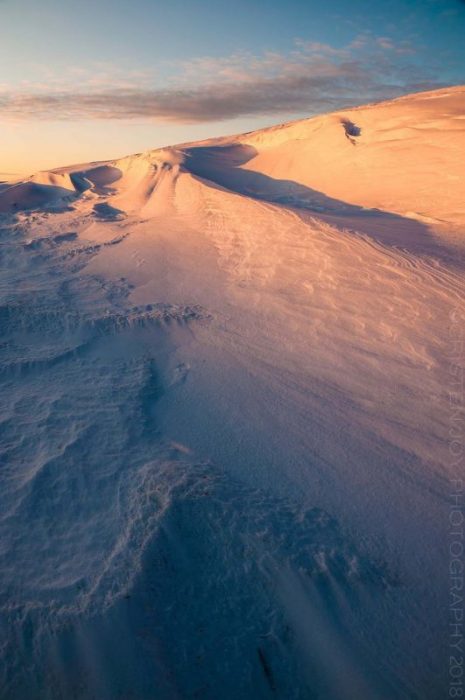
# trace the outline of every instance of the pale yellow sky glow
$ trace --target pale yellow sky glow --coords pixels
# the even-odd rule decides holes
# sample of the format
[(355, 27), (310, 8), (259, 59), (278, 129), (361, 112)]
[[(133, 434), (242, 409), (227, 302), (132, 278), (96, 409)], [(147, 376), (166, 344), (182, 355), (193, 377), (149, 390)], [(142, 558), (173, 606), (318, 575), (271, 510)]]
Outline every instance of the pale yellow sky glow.
[(98, 160), (108, 160), (153, 148), (182, 142), (187, 140), (198, 140), (224, 134), (245, 131), (250, 125), (250, 118), (246, 123), (241, 121), (186, 125), (177, 124), (143, 123), (135, 121), (113, 121), (93, 120), (74, 122), (31, 120), (14, 122), (6, 120), (0, 122), (2, 136), (1, 173), (8, 174), (28, 175), (36, 171), (77, 163)]

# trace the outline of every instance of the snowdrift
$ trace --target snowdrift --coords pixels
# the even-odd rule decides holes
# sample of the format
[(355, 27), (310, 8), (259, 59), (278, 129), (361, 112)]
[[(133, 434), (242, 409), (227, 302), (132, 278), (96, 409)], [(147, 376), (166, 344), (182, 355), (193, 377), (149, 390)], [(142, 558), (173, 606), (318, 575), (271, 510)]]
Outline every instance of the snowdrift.
[(447, 687), (446, 626), (450, 488), (458, 472), (448, 447), (461, 359), (453, 355), (462, 340), (465, 315), (463, 208), (464, 88), (452, 88), (309, 119), (251, 133), (42, 172), (0, 191), (0, 436), (0, 695), (11, 700), (77, 698), (160, 700), (200, 697), (204, 700), (299, 700), (316, 696), (327, 700), (440, 698)]
[(458, 87), (411, 95), (384, 103), (351, 109), (257, 131), (230, 139), (219, 139), (195, 145), (187, 150), (193, 171), (205, 175), (209, 172), (218, 182), (264, 199), (312, 206), (323, 210), (343, 208), (346, 204), (379, 209), (410, 217), (426, 218), (431, 223), (465, 223), (465, 215), (462, 155), (465, 151), (465, 87)]
[(465, 222), (464, 189), (462, 175), (462, 155), (465, 150), (465, 87), (456, 87), (408, 96), (387, 102), (342, 111), (235, 136), (151, 151), (112, 162), (67, 168), (36, 174), (27, 181), (0, 192), (0, 211), (5, 212), (39, 207), (68, 196), (113, 194), (115, 207), (149, 217), (169, 208), (175, 182), (180, 172), (187, 171), (241, 194), (321, 212), (347, 212), (375, 208), (435, 225), (459, 225)]

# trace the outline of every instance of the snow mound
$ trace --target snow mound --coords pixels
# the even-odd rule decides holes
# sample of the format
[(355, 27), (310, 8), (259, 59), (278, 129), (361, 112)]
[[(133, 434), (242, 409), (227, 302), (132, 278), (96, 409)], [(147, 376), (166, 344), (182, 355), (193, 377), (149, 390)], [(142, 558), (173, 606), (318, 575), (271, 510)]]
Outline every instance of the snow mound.
[(184, 160), (183, 154), (175, 149), (161, 149), (128, 157), (116, 162), (115, 166), (121, 171), (121, 177), (117, 184), (117, 189), (113, 200), (114, 206), (128, 212), (138, 212), (145, 217), (155, 216), (170, 209), (174, 193), (175, 184)]
[(263, 129), (249, 133), (149, 151), (113, 161), (76, 166), (36, 174), (27, 181), (0, 190), (0, 212), (39, 208), (71, 196), (88, 198), (106, 196), (111, 198), (110, 205), (127, 213), (137, 213), (146, 218), (172, 211), (179, 174), (187, 172), (243, 195), (320, 212), (355, 212), (364, 209), (378, 209), (408, 217), (414, 212), (431, 224), (460, 227), (465, 221), (462, 154), (465, 150), (465, 87), (449, 89), (411, 95), (387, 102), (350, 109)]
[(465, 222), (462, 154), (465, 150), (465, 86), (406, 96), (397, 100), (342, 111), (259, 130), (251, 133), (186, 145), (187, 164), (193, 172), (213, 180), (240, 193), (322, 210), (346, 210), (348, 206), (380, 209), (402, 215), (413, 211), (435, 220), (460, 225)]

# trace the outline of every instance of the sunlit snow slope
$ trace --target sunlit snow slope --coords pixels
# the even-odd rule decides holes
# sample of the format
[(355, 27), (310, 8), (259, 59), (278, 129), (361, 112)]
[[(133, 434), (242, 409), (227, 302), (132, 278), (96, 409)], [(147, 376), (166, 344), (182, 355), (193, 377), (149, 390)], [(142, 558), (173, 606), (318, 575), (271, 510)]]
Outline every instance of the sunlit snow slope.
[(447, 546), (450, 480), (459, 476), (448, 448), (453, 341), (464, 331), (465, 88), (451, 88), (301, 121), (248, 134), (152, 151), (114, 161), (58, 169), (0, 189), (1, 461), (0, 480), (0, 694), (2, 698), (158, 699), (255, 700), (262, 698), (344, 700), (446, 697), (448, 690)]

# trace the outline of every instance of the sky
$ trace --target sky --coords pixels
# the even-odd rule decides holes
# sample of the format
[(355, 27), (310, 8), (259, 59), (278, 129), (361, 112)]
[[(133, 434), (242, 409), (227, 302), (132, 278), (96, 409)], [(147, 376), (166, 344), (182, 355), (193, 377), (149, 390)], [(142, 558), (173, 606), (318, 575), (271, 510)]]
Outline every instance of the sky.
[(115, 158), (156, 147), (251, 130), (276, 123), (418, 91), (465, 83), (465, 0), (233, 0), (0, 0), (0, 173), (26, 174), (67, 164)]

